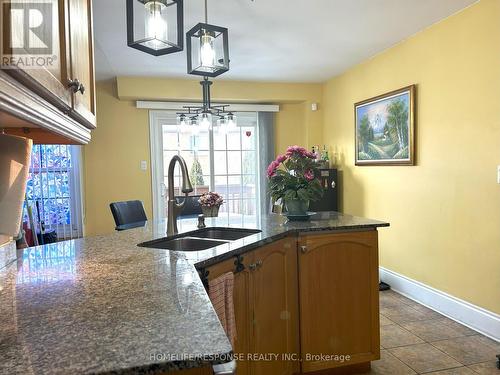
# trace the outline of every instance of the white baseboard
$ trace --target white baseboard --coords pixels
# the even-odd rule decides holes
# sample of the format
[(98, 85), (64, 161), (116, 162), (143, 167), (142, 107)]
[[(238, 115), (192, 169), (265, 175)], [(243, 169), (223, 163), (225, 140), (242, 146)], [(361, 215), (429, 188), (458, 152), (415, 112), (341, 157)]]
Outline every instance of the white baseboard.
[(460, 299), (402, 275), (387, 269), (379, 267), (380, 279), (390, 285), (393, 290), (468, 327), (477, 331), (497, 341), (500, 341), (500, 315), (487, 310)]

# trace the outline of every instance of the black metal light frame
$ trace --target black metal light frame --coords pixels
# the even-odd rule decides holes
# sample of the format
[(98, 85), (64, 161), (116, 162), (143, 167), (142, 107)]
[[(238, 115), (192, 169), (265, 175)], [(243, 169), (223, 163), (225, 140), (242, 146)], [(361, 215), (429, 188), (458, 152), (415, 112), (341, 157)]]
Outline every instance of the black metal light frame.
[(207, 113), (213, 116), (221, 118), (229, 115), (234, 116), (232, 112), (225, 110), (230, 105), (211, 105), (211, 98), (210, 87), (213, 83), (207, 79), (209, 78), (205, 76), (203, 80), (199, 82), (202, 87), (202, 94), (203, 100), (201, 106), (182, 106), (186, 110), (176, 114), (183, 117), (191, 119), (197, 118), (200, 114)]
[(177, 112), (177, 116), (184, 121), (188, 120), (191, 122), (198, 121), (200, 116), (206, 113), (219, 118), (219, 119), (230, 118), (235, 118), (234, 114), (230, 111), (227, 110), (228, 104), (222, 105), (212, 105), (210, 94), (210, 87), (212, 84), (212, 82), (208, 80), (208, 77), (203, 77), (203, 81), (200, 81), (203, 91), (203, 102), (201, 106), (195, 106), (189, 105), (183, 106), (184, 110), (180, 112)]
[(134, 40), (134, 2), (139, 2), (145, 5), (151, 0), (127, 0), (126, 13), (127, 11), (127, 42), (128, 46), (155, 56), (159, 56), (182, 51), (184, 47), (184, 28), (183, 5), (183, 0), (156, 0), (168, 7), (174, 4), (177, 6), (177, 43), (166, 48), (159, 49), (157, 50), (146, 46), (142, 44), (146, 40)]
[[(206, 23), (199, 23), (186, 33), (187, 66), (187, 70), (188, 74), (198, 75), (201, 76), (216, 77), (228, 71), (229, 69), (229, 58), (228, 35), (228, 28), (213, 25)], [(192, 40), (193, 37), (200, 38), (203, 31), (216, 34), (222, 34), (223, 48), (223, 57), (218, 62), (222, 61), (223, 67), (211, 73), (209, 72), (196, 70), (192, 65), (192, 49), (193, 51)]]

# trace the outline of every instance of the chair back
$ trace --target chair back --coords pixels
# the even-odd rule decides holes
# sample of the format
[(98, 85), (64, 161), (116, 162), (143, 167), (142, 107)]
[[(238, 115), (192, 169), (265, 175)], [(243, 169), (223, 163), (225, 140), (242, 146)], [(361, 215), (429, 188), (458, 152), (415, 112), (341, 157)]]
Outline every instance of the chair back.
[(185, 200), (187, 200), (178, 218), (189, 218), (196, 217), (203, 212), (200, 204), (198, 201), (201, 195), (191, 195), (189, 196), (176, 196), (175, 198), (177, 203), (180, 204)]
[[(143, 204), (140, 200), (132, 200), (130, 201), (114, 202), (110, 204), (110, 208), (116, 225), (116, 230), (126, 229), (131, 228), (133, 224), (137, 223), (136, 227), (139, 226), (143, 226), (145, 221), (147, 221), (147, 217), (144, 209)], [(123, 226), (128, 226), (128, 228), (119, 228)]]

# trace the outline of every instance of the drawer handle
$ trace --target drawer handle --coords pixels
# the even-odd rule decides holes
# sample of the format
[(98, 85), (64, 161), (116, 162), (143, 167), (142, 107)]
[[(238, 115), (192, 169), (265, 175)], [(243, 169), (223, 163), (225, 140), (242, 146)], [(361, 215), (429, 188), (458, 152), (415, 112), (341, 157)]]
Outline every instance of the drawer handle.
[(307, 246), (303, 245), (299, 247), (301, 248), (300, 249), (303, 254), (307, 253), (308, 251), (308, 250)]

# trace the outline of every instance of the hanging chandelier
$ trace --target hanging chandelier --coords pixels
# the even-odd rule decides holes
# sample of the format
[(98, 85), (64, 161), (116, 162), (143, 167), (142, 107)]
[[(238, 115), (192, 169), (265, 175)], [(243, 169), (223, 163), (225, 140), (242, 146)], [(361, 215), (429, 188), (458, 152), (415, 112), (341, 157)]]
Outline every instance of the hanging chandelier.
[[(216, 124), (220, 133), (226, 133), (236, 128), (236, 116), (227, 109), (229, 105), (211, 105), (210, 88), (212, 82), (207, 78), (219, 76), (229, 70), (228, 29), (208, 23), (208, 0), (204, 0), (205, 10), (205, 22), (198, 23), (186, 33), (187, 61), (187, 73), (204, 77), (200, 83), (202, 87), (202, 104), (198, 106), (184, 106), (182, 111), (177, 114), (177, 123), (183, 130), (188, 129), (195, 134), (202, 130), (208, 130), (212, 128), (213, 117), (217, 117)], [(132, 47), (155, 56), (158, 56), (183, 50), (183, 0), (127, 0), (127, 27), (128, 45)]]
[(209, 78), (205, 76), (202, 82), (201, 80), (203, 102), (201, 106), (184, 106), (184, 111), (177, 113), (177, 123), (181, 128), (183, 130), (189, 130), (193, 133), (197, 134), (200, 130), (205, 131), (212, 129), (213, 117), (217, 117), (216, 124), (221, 134), (225, 134), (235, 129), (236, 127), (236, 116), (231, 112), (226, 109), (229, 105), (211, 105), (210, 87), (213, 83), (207, 79)]

